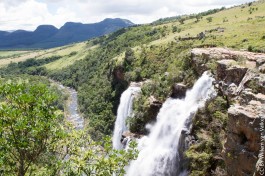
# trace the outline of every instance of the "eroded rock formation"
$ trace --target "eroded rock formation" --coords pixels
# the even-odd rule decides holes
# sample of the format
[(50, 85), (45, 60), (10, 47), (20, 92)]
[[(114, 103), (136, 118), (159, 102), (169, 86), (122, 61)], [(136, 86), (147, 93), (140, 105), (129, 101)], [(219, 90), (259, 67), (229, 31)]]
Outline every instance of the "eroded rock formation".
[(171, 97), (174, 98), (184, 98), (187, 90), (187, 86), (181, 83), (176, 83), (172, 86), (172, 90)]
[(194, 70), (199, 74), (211, 69), (214, 73), (217, 81), (217, 87), (227, 99), (229, 102), (230, 108), (228, 109), (227, 136), (222, 153), (226, 166), (228, 175), (244, 176), (261, 175), (257, 168), (258, 168), (259, 155), (265, 155), (264, 151), (261, 150), (262, 142), (261, 133), (264, 132), (264, 124), (261, 118), (265, 118), (265, 76), (264, 72), (265, 54), (255, 53), (243, 51), (235, 51), (230, 49), (220, 48), (196, 48), (191, 51), (192, 61)]

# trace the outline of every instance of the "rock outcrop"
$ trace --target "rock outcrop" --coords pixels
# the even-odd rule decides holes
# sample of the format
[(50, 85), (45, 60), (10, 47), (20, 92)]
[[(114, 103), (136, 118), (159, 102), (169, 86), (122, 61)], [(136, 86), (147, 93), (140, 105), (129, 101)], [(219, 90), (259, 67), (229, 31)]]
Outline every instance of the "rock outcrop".
[(171, 97), (174, 98), (184, 98), (187, 90), (187, 86), (181, 83), (176, 83), (172, 86), (172, 90)]
[(232, 60), (236, 61), (237, 64), (242, 65), (243, 65), (248, 68), (253, 69), (257, 69), (265, 63), (265, 54), (249, 52), (245, 51), (235, 51), (230, 49), (224, 48), (195, 48), (191, 50), (192, 62), (194, 69), (198, 72), (196, 73), (201, 74), (205, 71), (210, 69), (212, 63), (219, 60)]
[(130, 132), (131, 131), (126, 131), (124, 132), (123, 132), (121, 140), (121, 142), (123, 146), (123, 148), (127, 148), (129, 144), (129, 142), (133, 140), (139, 139), (144, 136), (139, 134), (138, 134)]
[(227, 133), (227, 138), (222, 153), (226, 166), (228, 175), (244, 176), (261, 175), (260, 168), (258, 167), (262, 159), (264, 165), (264, 158), (265, 153), (263, 148), (265, 144), (263, 133), (265, 133), (264, 129), (265, 108), (265, 76), (264, 72), (265, 54), (255, 53), (243, 51), (235, 51), (230, 49), (220, 48), (196, 48), (191, 51), (192, 61), (194, 69), (198, 74), (202, 74), (204, 71), (212, 69), (214, 71), (212, 67), (215, 66), (216, 70), (215, 75), (217, 83), (216, 88), (217, 86), (219, 92), (226, 96), (230, 106), (228, 110)]
[(247, 68), (243, 66), (236, 65), (236, 61), (232, 60), (219, 60), (221, 61), (217, 61), (217, 80), (221, 80), (227, 83), (228, 84), (234, 83), (237, 85), (239, 85), (245, 74), (248, 69), (249, 68)]

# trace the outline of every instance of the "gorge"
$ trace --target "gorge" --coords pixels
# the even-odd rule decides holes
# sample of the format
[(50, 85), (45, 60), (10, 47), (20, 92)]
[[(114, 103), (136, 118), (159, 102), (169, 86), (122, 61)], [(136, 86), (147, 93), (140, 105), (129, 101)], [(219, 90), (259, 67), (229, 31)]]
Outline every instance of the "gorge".
[[(265, 21), (265, 1), (261, 0), (229, 8), (213, 9), (202, 13), (161, 19), (149, 24), (131, 26), (103, 36), (61, 47), (42, 50), (16, 51), (0, 51), (1, 96), (0, 109), (2, 113), (0, 120), (0, 175), (18, 175), (20, 159), (18, 153), (27, 151), (29, 155), (24, 158), (28, 165), (28, 171), (23, 175), (73, 175), (132, 176), (257, 176), (264, 175), (264, 153), (265, 81), (265, 35), (264, 31)], [(18, 117), (3, 108), (10, 102), (3, 99), (11, 97), (4, 90), (15, 90), (19, 95), (21, 90), (12, 88), (12, 86), (19, 87), (21, 81), (25, 83), (22, 93), (26, 97), (18, 96), (18, 102), (23, 105), (13, 110), (19, 110), (29, 100), (37, 101), (36, 111), (31, 111), (33, 116), (23, 117), (24, 109), (20, 110), (22, 115)], [(42, 86), (34, 87), (36, 83), (45, 84), (48, 90), (45, 102), (34, 96)], [(53, 93), (56, 98), (42, 114), (43, 107)], [(11, 126), (15, 128), (19, 137), (13, 140)], [(38, 149), (43, 149), (40, 156), (30, 154)], [(61, 86), (53, 86), (48, 79), (56, 80)], [(48, 136), (48, 140), (37, 143), (39, 138)], [(70, 96), (64, 95), (58, 87), (64, 89)], [(14, 85), (9, 84), (11, 79), (17, 81)], [(51, 117), (48, 124), (45, 112)], [(44, 129), (45, 125), (50, 126), (50, 130)], [(24, 134), (34, 135), (28, 137)], [(44, 119), (39, 123), (39, 118)], [(18, 148), (17, 141), (21, 144)]]
[[(199, 107), (202, 107), (207, 99), (211, 98), (215, 93), (212, 82), (214, 80), (205, 72), (199, 80), (195, 84), (193, 88), (189, 91), (184, 99), (178, 99), (168, 98), (161, 108), (157, 117), (157, 121), (150, 129), (150, 134), (141, 138), (138, 142), (139, 155), (135, 162), (134, 160), (129, 167), (127, 175), (130, 176), (174, 175), (187, 175), (187, 168), (183, 168), (182, 164), (183, 162), (183, 154), (177, 151), (184, 151), (185, 147), (182, 135), (184, 133), (189, 133), (191, 125), (191, 121), (196, 112)], [(126, 129), (119, 126), (125, 125), (123, 120), (121, 123), (121, 114), (123, 111), (123, 117), (129, 116), (127, 112), (131, 113), (132, 100), (127, 98), (132, 95), (132, 87), (130, 87), (122, 94), (117, 119), (115, 125), (115, 130), (119, 129), (123, 131)], [(118, 139), (114, 132), (114, 140), (120, 141), (121, 133)], [(117, 148), (117, 143), (114, 143), (114, 147)]]
[[(168, 98), (164, 103), (157, 116), (156, 122), (151, 125), (147, 125), (149, 131), (149, 135), (137, 139), (139, 154), (137, 159), (131, 162), (128, 169), (127, 176), (133, 176), (170, 175), (188, 175), (189, 173), (185, 151), (191, 144), (192, 148), (200, 143), (197, 132), (191, 129), (200, 120), (199, 116), (204, 116), (204, 121), (209, 118), (206, 112), (217, 94), (223, 96), (226, 100), (228, 111), (228, 116), (227, 137), (223, 147), (222, 154), (229, 176), (236, 172), (236, 175), (243, 175), (247, 173), (258, 173), (256, 166), (262, 162), (262, 157), (258, 160), (257, 156), (264, 156), (259, 149), (262, 144), (262, 137), (258, 129), (263, 125), (258, 119), (264, 117), (264, 75), (261, 67), (265, 59), (264, 54), (257, 54), (249, 52), (237, 51), (221, 48), (212, 48), (204, 49), (196, 48), (191, 51), (192, 67), (201, 76), (190, 91), (187, 91), (185, 98), (180, 99)], [(213, 69), (209, 67), (214, 63), (216, 64), (212, 73), (214, 78), (209, 77), (204, 71)], [(185, 140), (185, 136), (194, 136), (192, 140), (188, 139)], [(203, 108), (206, 100), (210, 100), (206, 108)], [(123, 106), (124, 101), (121, 101), (119, 108)], [(193, 163), (193, 158), (188, 153), (188, 158), (191, 157)], [(197, 109), (201, 109), (199, 113), (196, 113)], [(211, 121), (208, 125), (213, 125)], [(202, 128), (195, 126), (193, 128)], [(214, 118), (221, 118), (217, 116)], [(211, 119), (214, 121), (218, 119)]]

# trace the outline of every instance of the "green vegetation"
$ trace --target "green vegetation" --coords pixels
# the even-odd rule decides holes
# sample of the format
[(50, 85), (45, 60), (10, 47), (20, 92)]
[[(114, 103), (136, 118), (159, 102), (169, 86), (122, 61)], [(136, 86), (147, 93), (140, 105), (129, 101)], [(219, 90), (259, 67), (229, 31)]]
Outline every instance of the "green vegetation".
[(212, 22), (213, 17), (208, 17), (205, 19), (209, 22), (208, 23)]
[[(66, 145), (68, 149), (68, 153), (70, 156), (68, 160), (63, 162), (60, 166), (60, 171), (65, 175), (75, 175), (80, 176), (84, 174), (88, 175), (107, 176), (112, 176), (115, 172), (115, 175), (120, 176), (125, 175), (125, 168), (129, 163), (130, 160), (136, 159), (138, 152), (135, 148), (136, 148), (136, 143), (131, 143), (130, 147), (127, 151), (121, 150), (113, 150), (111, 143), (111, 138), (107, 137), (103, 139), (104, 142), (93, 142), (89, 136), (87, 131), (81, 131), (73, 131), (64, 141), (63, 145)], [(85, 147), (85, 151), (83, 150)]]
[(25, 60), (27, 61), (15, 63), (10, 63), (7, 67), (0, 70), (1, 75), (10, 74), (20, 74), (39, 75), (47, 75), (47, 71), (46, 67), (43, 67), (43, 65), (48, 63), (52, 62), (61, 58), (60, 56), (51, 56), (51, 57), (38, 60), (37, 60), (33, 58)]
[[(0, 51), (0, 59), (1, 57), (0, 67), (6, 67), (8, 64), (13, 63), (23, 62), (27, 60), (28, 59), (35, 58), (33, 59), (39, 60), (55, 56), (57, 56), (61, 57), (61, 59), (55, 62), (55, 60), (52, 65), (46, 64), (48, 65), (45, 65), (49, 70), (51, 66), (52, 69), (59, 69), (70, 65), (74, 63), (74, 61), (79, 60), (84, 58), (87, 53), (92, 49), (96, 47), (94, 46), (90, 46), (89, 42), (88, 44), (84, 42), (83, 43), (79, 43), (71, 45), (55, 48), (44, 50), (23, 51)], [(89, 46), (88, 48), (86, 47)]]
[(226, 175), (224, 162), (222, 158), (221, 154), (225, 140), (227, 121), (227, 108), (228, 110), (227, 102), (222, 96), (218, 96), (215, 100), (208, 104), (206, 106), (204, 110), (200, 110), (196, 115), (194, 119), (194, 125), (192, 133), (196, 136), (196, 141), (186, 152), (187, 157), (190, 159), (190, 167), (191, 171), (190, 175), (195, 176), (201, 176), (210, 175), (209, 173), (216, 175)]
[(31, 51), (0, 51), (0, 59), (11, 58), (15, 58), (21, 56), (21, 55), (29, 53)]
[[(264, 35), (263, 27), (265, 23), (264, 19), (265, 3), (261, 2), (255, 2), (249, 6), (244, 5), (229, 9), (221, 8), (194, 15), (177, 17), (158, 21), (151, 24), (122, 29), (108, 35), (90, 40), (86, 43), (81, 43), (53, 49), (41, 51), (36, 51), (36, 60), (40, 60), (54, 56), (62, 57), (46, 64), (23, 69), (17, 73), (24, 73), (42, 75), (46, 75), (51, 78), (60, 81), (64, 84), (73, 87), (79, 91), (79, 102), (81, 111), (89, 120), (92, 135), (93, 139), (100, 139), (106, 134), (111, 134), (118, 105), (120, 95), (127, 87), (130, 81), (141, 81), (149, 79), (154, 81), (152, 86), (156, 93), (152, 92), (146, 94), (144, 99), (146, 102), (149, 95), (155, 94), (155, 98), (162, 101), (168, 96), (169, 88), (173, 82), (183, 82), (191, 86), (198, 75), (195, 74), (192, 70), (188, 51), (192, 48), (196, 47), (223, 46), (235, 48), (244, 48), (253, 51), (260, 52), (264, 50), (265, 46), (262, 38)], [(205, 32), (205, 37), (201, 39), (195, 37), (201, 32)], [(114, 72), (120, 72), (122, 78), (118, 78), (114, 76)], [(250, 15), (247, 7), (256, 8)], [(216, 65), (210, 62), (213, 72)], [(208, 23), (208, 18), (213, 18), (212, 22)], [(181, 25), (180, 19), (185, 19)], [(246, 19), (252, 18), (251, 22)], [(242, 39), (247, 39), (244, 43)], [(8, 72), (12, 73), (11, 68)], [(235, 18), (234, 14), (238, 14)], [(141, 102), (143, 105), (147, 103)]]
[(84, 173), (88, 175), (111, 176), (115, 173), (117, 175), (124, 175), (125, 172), (124, 167), (128, 165), (129, 161), (137, 156), (136, 143), (130, 143), (131, 148), (126, 151), (113, 150), (110, 143), (110, 138), (106, 138), (101, 142), (95, 142), (91, 140), (87, 131), (83, 130), (76, 131), (64, 121), (63, 117), (58, 113), (56, 96), (51, 89), (44, 84), (28, 83), (22, 80), (18, 82), (10, 81), (2, 83), (0, 87), (0, 97), (1, 97), (0, 112), (0, 175), (17, 175), (21, 176), (30, 175), (57, 175), (60, 173), (66, 175), (83, 175)]
[(1, 100), (0, 111), (0, 122), (1, 126), (0, 134), (1, 138), (0, 143), (0, 173), (5, 175), (8, 174), (12, 175), (16, 173), (20, 176), (24, 176), (31, 167), (35, 164), (37, 164), (40, 158), (47, 150), (50, 146), (57, 142), (60, 137), (62, 128), (60, 128), (59, 121), (60, 117), (55, 113), (57, 109), (55, 107), (55, 96), (52, 92), (48, 90), (46, 86), (41, 84), (28, 84), (24, 82), (18, 83), (10, 82), (12, 83), (7, 83), (1, 84), (0, 91)]
[[(145, 124), (153, 120), (149, 111), (150, 103), (149, 99), (151, 95), (158, 101), (162, 102), (169, 96), (172, 83), (181, 82), (191, 87), (199, 75), (194, 72), (189, 50), (196, 47), (226, 47), (238, 49), (243, 49), (256, 52), (265, 52), (264, 38), (265, 14), (265, 1), (258, 1), (253, 3), (227, 9), (223, 8), (188, 16), (181, 16), (158, 20), (152, 24), (135, 26), (119, 30), (111, 34), (96, 38), (84, 43), (80, 43), (53, 49), (38, 51), (33, 51), (29, 54), (24, 54), (16, 58), (1, 58), (1, 75), (7, 77), (11, 74), (21, 74), (44, 75), (76, 89), (78, 93), (79, 108), (88, 123), (86, 131), (73, 131), (62, 121), (69, 133), (64, 133), (63, 137), (56, 145), (49, 148), (49, 154), (28, 168), (34, 172), (54, 174), (61, 170), (67, 175), (81, 175), (81, 173), (89, 173), (96, 170), (99, 175), (110, 175), (114, 172), (124, 174), (123, 166), (138, 153), (133, 148), (130, 153), (121, 153), (111, 150), (109, 144), (102, 142), (100, 144), (93, 142), (103, 140), (106, 135), (111, 135), (121, 93), (125, 90), (131, 81), (146, 81), (142, 89), (142, 93), (134, 102), (135, 118), (128, 120), (132, 132), (146, 134)], [(227, 105), (225, 98), (219, 95), (216, 100), (206, 106), (205, 110), (198, 112), (195, 119), (193, 132), (196, 138), (196, 142), (186, 153), (190, 161), (191, 175), (209, 175), (213, 173), (224, 172), (224, 165), (220, 155), (223, 144), (224, 135), (226, 131)], [(62, 162), (65, 153), (59, 149), (66, 145), (71, 156), (67, 162)], [(216, 72), (216, 63), (209, 61), (208, 65), (212, 72)], [(47, 160), (54, 152), (59, 155), (51, 160), (52, 164)], [(83, 145), (88, 149), (86, 153), (79, 152)], [(99, 149), (106, 144), (103, 153)], [(249, 82), (249, 87), (253, 87), (254, 83)], [(201, 33), (206, 35), (202, 37), (197, 36)], [(107, 153), (110, 158), (102, 157)], [(95, 152), (102, 154), (97, 156)]]

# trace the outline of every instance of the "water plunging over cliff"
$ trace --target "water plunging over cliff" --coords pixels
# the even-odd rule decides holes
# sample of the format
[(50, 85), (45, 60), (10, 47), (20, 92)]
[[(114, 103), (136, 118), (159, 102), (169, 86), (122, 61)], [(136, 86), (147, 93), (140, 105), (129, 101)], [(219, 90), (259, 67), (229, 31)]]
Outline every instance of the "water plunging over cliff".
[(212, 84), (213, 78), (204, 73), (201, 78), (197, 81), (192, 89), (186, 93), (185, 99), (174, 99), (170, 98), (166, 100), (161, 109), (157, 117), (157, 121), (154, 125), (150, 127), (150, 133), (148, 136), (144, 137), (139, 140), (138, 148), (140, 152), (137, 159), (131, 163), (128, 169), (127, 176), (167, 176), (186, 175), (187, 173), (186, 169), (181, 169), (181, 153), (178, 151), (183, 142), (181, 139), (182, 133), (190, 130), (192, 118), (198, 109), (204, 105), (206, 100), (215, 93)]
[(127, 90), (122, 93), (120, 101), (120, 104), (118, 108), (117, 118), (116, 119), (114, 132), (113, 139), (113, 148), (116, 149), (122, 149), (123, 147), (121, 143), (121, 141), (122, 133), (128, 129), (126, 125), (126, 118), (132, 115), (132, 108), (133, 100), (136, 94), (141, 91), (140, 87), (132, 86), (130, 86)]

